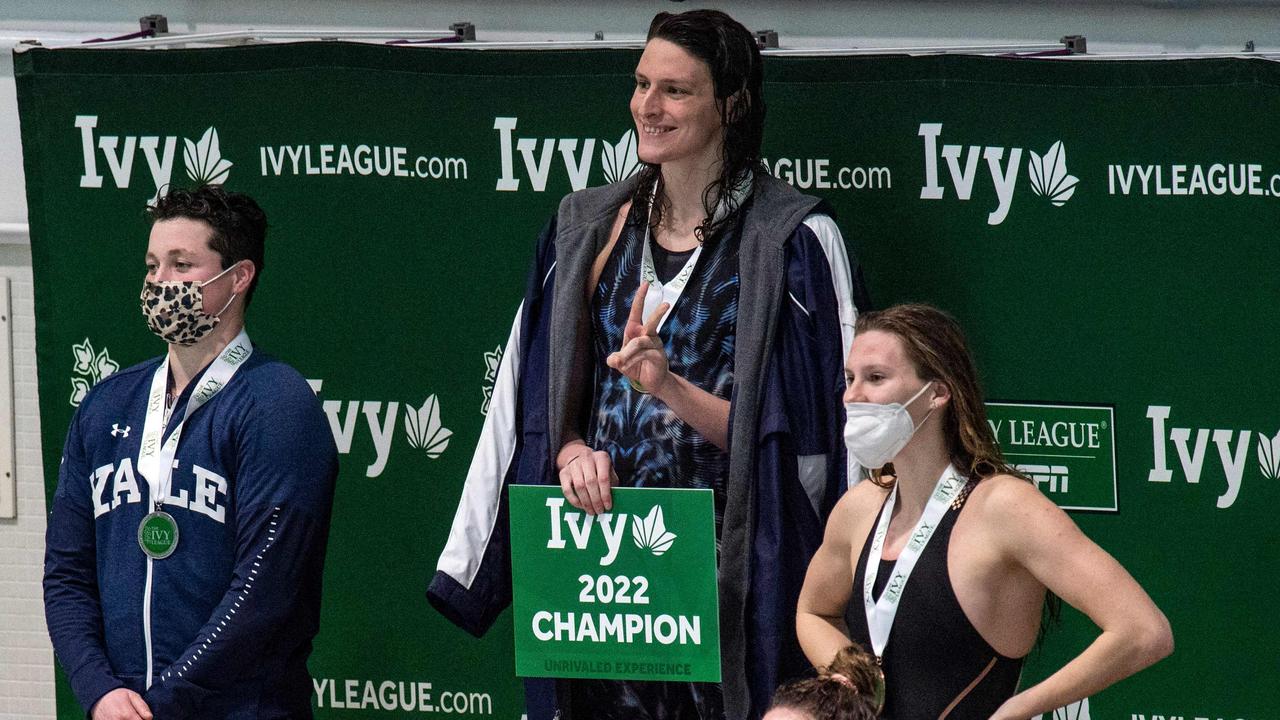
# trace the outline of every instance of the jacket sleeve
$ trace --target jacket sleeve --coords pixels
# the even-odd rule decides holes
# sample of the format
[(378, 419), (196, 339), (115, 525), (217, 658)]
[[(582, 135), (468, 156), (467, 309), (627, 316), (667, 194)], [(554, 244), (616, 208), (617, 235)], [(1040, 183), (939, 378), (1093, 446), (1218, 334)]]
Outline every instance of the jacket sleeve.
[(235, 560), (231, 581), (218, 606), (185, 651), (168, 667), (159, 672), (144, 698), (158, 719), (181, 720), (191, 715), (205, 698), (225, 690), (260, 669), (252, 660), (269, 655), (273, 643), (285, 641), (281, 636), (315, 632), (318, 620), (319, 597), (337, 467), (337, 450), (317, 399), (299, 376), (276, 384), (276, 394), (269, 399), (256, 398), (247, 405), (235, 430), (237, 458)]
[(79, 428), (81, 413), (78, 409), (69, 429), (59, 470), (59, 478), (47, 526), (43, 587), (46, 621), (56, 656), (68, 675), (73, 693), (86, 712), (107, 692), (126, 685), (115, 676), (106, 654), (96, 568), (95, 502), (88, 457)]
[(428, 602), (453, 623), (475, 636), (482, 636), (511, 601), (510, 551), (506, 488), (511, 484), (545, 484), (550, 466), (546, 438), (547, 332), (554, 279), (555, 225), (554, 217), (541, 233), (523, 301), (517, 313), (500, 365), (489, 407), (448, 538), (427, 591)]
[[(758, 437), (752, 565), (748, 607), (748, 643), (757, 650), (748, 658), (748, 680), (754, 717), (767, 708), (773, 688), (810, 668), (795, 636), (795, 608), (808, 564), (821, 542), (824, 522), (845, 484), (845, 455), (843, 437), (844, 354), (851, 340), (854, 317), (850, 276), (838, 230), (827, 216), (811, 216), (791, 237), (786, 248), (785, 292), (778, 316), (778, 329), (767, 366)], [(829, 227), (814, 228), (813, 218), (820, 218)]]

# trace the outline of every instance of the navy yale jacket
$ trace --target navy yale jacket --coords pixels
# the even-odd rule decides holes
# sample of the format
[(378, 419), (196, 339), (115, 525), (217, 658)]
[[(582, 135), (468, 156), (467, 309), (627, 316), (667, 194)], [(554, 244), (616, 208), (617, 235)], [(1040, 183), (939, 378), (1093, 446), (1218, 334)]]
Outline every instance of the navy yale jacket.
[[(310, 717), (311, 681), (305, 664), (319, 623), (321, 581), (337, 467), (336, 447), (319, 402), (298, 371), (256, 350), (222, 390), (188, 419), (181, 435), (165, 510), (176, 519), (180, 538), (173, 556), (150, 560), (137, 544), (138, 525), (152, 506), (148, 482), (136, 469), (150, 383), (160, 358), (111, 375), (92, 389), (77, 410), (68, 433), (48, 525), (44, 585), (46, 617), (57, 658), (69, 676), (72, 691), (86, 711), (110, 690), (124, 686), (142, 694), (156, 718), (164, 720)], [(173, 418), (181, 420), (197, 377), (174, 404)]]

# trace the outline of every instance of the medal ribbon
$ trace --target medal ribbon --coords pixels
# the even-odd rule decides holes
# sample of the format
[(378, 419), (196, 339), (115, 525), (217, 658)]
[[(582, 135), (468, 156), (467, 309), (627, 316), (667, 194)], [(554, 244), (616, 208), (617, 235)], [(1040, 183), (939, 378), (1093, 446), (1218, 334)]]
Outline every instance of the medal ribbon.
[(877, 659), (882, 657), (897, 612), (904, 587), (919, 558), (948, 508), (967, 482), (953, 465), (948, 465), (937, 482), (933, 492), (905, 547), (894, 564), (889, 581), (878, 602), (873, 599), (873, 591), (898, 490), (896, 483), (884, 505), (873, 539), (866, 564), (863, 593), (866, 618), (873, 651)]
[(169, 359), (167, 355), (155, 372), (152, 380), (137, 468), (147, 481), (155, 510), (159, 511), (170, 493), (174, 458), (185, 421), (223, 389), (235, 373), (254, 351), (247, 332), (243, 328), (233, 341), (221, 352), (201, 378), (199, 386), (191, 393), (182, 420), (163, 443), (165, 427), (165, 401), (169, 372)]
[[(649, 282), (650, 287), (644, 302), (643, 316), (646, 320), (662, 302), (668, 303), (668, 309), (659, 323), (659, 328), (665, 323), (692, 276), (695, 267), (703, 248), (701, 242), (675, 277), (665, 284), (658, 280), (650, 246), (651, 223), (646, 221), (642, 253), (641, 280)], [(749, 172), (745, 179), (732, 189), (733, 205), (723, 199), (718, 203), (713, 218), (713, 223), (718, 222), (729, 213), (730, 209), (740, 207), (752, 190), (753, 177)], [(655, 183), (649, 206), (651, 219), (653, 205), (656, 200), (657, 184)]]

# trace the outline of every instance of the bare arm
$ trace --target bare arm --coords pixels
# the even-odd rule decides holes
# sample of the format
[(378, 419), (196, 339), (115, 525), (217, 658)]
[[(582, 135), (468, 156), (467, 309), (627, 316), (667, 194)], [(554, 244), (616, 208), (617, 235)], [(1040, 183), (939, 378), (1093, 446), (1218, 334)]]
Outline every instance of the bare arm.
[(649, 287), (648, 282), (641, 282), (634, 298), (624, 334), (623, 348), (608, 357), (607, 363), (645, 391), (666, 404), (681, 419), (722, 450), (728, 450), (728, 429), (730, 402), (701, 389), (670, 371), (664, 345), (657, 328), (669, 306), (664, 302), (646, 319), (642, 318), (644, 299)]
[(1052, 710), (1095, 693), (1147, 667), (1173, 652), (1173, 639), (1168, 621), (1144, 590), (1114, 558), (1084, 535), (1067, 515), (1030, 484), (1018, 481), (1002, 483), (985, 506), (982, 520), (1000, 544), (1001, 553), (1024, 568), (1051, 591), (1088, 616), (1101, 630), (1100, 635), (1080, 654), (1043, 681), (1010, 698), (993, 716), (993, 720), (1023, 719)]
[(730, 401), (718, 397), (694, 385), (684, 378), (668, 372), (668, 380), (652, 391), (653, 396), (668, 405), (676, 416), (691, 426), (710, 442), (723, 450), (728, 451), (728, 430), (730, 407)]

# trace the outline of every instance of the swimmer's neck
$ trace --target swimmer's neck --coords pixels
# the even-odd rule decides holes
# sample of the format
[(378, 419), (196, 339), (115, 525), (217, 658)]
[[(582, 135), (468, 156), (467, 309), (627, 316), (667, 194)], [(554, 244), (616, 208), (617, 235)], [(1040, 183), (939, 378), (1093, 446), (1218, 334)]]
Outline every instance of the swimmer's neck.
[(913, 525), (923, 513), (941, 475), (951, 462), (939, 436), (932, 443), (930, 436), (917, 436), (893, 461), (898, 491), (898, 498), (895, 505), (894, 519)]

